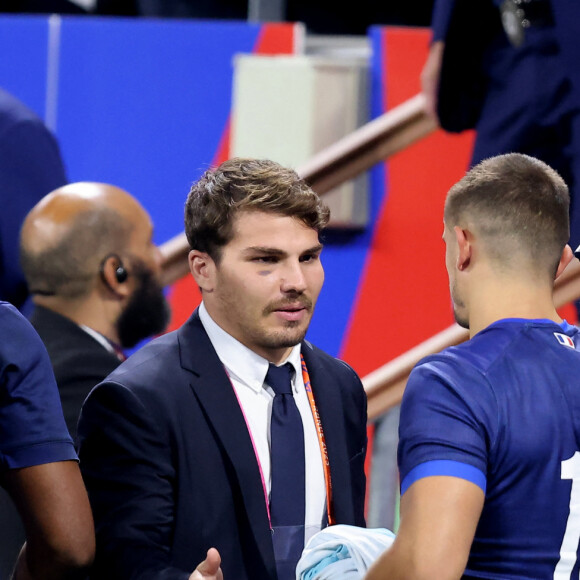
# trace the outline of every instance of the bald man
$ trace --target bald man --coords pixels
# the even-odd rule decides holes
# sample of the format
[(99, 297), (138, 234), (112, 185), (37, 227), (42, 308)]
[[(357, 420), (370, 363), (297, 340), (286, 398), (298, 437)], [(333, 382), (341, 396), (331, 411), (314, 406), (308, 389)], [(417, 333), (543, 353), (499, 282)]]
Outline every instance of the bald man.
[(21, 263), (34, 304), (30, 319), (48, 350), (58, 384), (66, 422), (72, 437), (76, 438), (76, 426), (80, 408), (90, 390), (120, 364), (125, 357), (123, 350), (134, 346), (143, 339), (163, 331), (167, 325), (169, 310), (159, 280), (159, 252), (152, 239), (153, 227), (150, 216), (134, 197), (120, 188), (103, 183), (82, 182), (66, 185), (48, 194), (29, 212), (22, 226), (20, 244)]

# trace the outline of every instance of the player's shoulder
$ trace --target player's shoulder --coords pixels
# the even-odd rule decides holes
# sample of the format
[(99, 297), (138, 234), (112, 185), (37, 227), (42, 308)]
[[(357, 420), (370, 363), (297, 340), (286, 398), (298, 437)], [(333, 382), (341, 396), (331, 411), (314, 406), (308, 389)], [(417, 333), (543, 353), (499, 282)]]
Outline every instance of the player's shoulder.
[[(18, 324), (22, 321), (28, 320), (22, 315), (18, 309), (9, 302), (0, 300), (0, 321), (11, 322)], [(23, 323), (26, 324), (26, 322)]]
[(549, 358), (575, 358), (580, 366), (580, 353), (576, 349), (576, 343), (580, 337), (577, 328), (570, 325), (559, 325), (546, 320), (505, 319), (496, 322), (481, 331), (468, 341), (424, 358), (415, 366), (410, 377), (420, 377), (424, 381), (427, 376), (450, 383), (465, 384), (466, 379), (473, 380), (478, 377), (486, 381), (491, 377), (501, 373), (506, 364), (511, 367), (521, 365), (526, 366), (540, 360), (545, 362)]
[(518, 338), (519, 332), (512, 328), (506, 329), (492, 325), (465, 342), (445, 349), (440, 352), (427, 356), (417, 363), (410, 375), (408, 387), (417, 382), (423, 384), (428, 381), (449, 386), (456, 385), (458, 389), (484, 381), (490, 369), (498, 363)]
[(450, 376), (457, 374), (462, 375), (475, 372), (485, 373), (497, 358), (501, 351), (492, 341), (472, 339), (464, 343), (447, 348), (440, 352), (427, 356), (418, 362), (411, 374), (428, 374)]
[[(490, 325), (465, 342), (448, 348), (438, 353), (426, 357), (419, 362), (417, 366), (426, 365), (431, 368), (459, 366), (463, 369), (467, 365), (485, 372), (508, 354), (512, 354), (516, 351), (521, 351), (524, 355), (536, 349), (540, 350), (546, 346), (541, 343), (550, 342), (555, 345), (564, 343), (564, 336), (568, 336), (558, 324), (545, 321), (510, 319), (503, 319)], [(569, 337), (569, 346), (573, 346), (574, 340)]]
[(28, 319), (14, 306), (10, 302), (0, 301), (0, 330), (6, 338), (10, 337), (10, 341), (2, 341), (13, 344), (20, 340), (30, 341), (32, 343), (41, 344), (41, 340), (36, 331)]

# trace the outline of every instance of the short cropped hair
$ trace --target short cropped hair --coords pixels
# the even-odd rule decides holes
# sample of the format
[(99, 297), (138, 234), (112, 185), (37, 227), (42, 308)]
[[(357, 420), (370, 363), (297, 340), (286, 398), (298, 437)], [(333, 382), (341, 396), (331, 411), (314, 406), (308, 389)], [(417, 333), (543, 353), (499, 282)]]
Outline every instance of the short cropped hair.
[(99, 275), (100, 264), (107, 255), (113, 253), (120, 253), (128, 246), (133, 229), (133, 225), (114, 210), (107, 208), (101, 208), (79, 213), (69, 229), (56, 243), (37, 252), (28, 247), (22, 242), (20, 246), (20, 262), (30, 291), (34, 293), (62, 296), (68, 298), (77, 298), (88, 294)]
[(570, 198), (567, 185), (557, 172), (540, 160), (523, 154), (511, 153), (493, 157), (480, 162), (449, 190), (445, 204), (444, 219), (448, 227), (473, 223), (486, 246), (487, 253), (499, 263), (505, 262), (514, 254), (521, 256), (523, 251), (541, 268), (547, 267), (555, 274), (563, 249), (569, 238), (569, 212)]
[(273, 161), (264, 159), (232, 158), (216, 168), (206, 171), (192, 187), (188, 195), (185, 207), (185, 231), (190, 247), (208, 254), (218, 263), (221, 257), (221, 249), (233, 238), (233, 222), (239, 211), (259, 211), (293, 217), (320, 233), (326, 226), (329, 220), (330, 211), (320, 198), (296, 172)]

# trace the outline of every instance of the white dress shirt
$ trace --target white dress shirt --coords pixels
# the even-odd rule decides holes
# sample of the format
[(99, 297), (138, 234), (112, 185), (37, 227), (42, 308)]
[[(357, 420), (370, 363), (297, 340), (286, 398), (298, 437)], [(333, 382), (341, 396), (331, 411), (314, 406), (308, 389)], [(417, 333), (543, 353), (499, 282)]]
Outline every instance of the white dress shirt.
[[(270, 423), (274, 391), (264, 383), (268, 368), (269, 362), (236, 340), (213, 321), (202, 302), (199, 308), (200, 319), (219, 358), (224, 365), (244, 414), (256, 451), (267, 493), (269, 498), (271, 486), (270, 436)], [(300, 345), (296, 345), (283, 363), (290, 362), (295, 371), (292, 387), (295, 400), (301, 416), (304, 430), (305, 452), (305, 481), (306, 489), (305, 542), (320, 529), (326, 506), (326, 491), (323, 467), (318, 437), (311, 409), (304, 385), (301, 367)]]

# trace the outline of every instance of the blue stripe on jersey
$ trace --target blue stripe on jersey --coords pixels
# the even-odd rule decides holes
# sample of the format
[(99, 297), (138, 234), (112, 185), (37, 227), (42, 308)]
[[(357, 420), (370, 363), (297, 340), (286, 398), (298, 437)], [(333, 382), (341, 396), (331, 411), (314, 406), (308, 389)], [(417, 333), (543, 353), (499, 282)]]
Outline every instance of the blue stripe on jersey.
[(420, 464), (411, 470), (404, 479), (401, 485), (401, 495), (403, 495), (410, 486), (416, 481), (423, 478), (431, 476), (448, 476), (457, 477), (472, 482), (482, 489), (485, 494), (486, 488), (486, 478), (484, 473), (476, 467), (463, 463), (451, 460), (432, 460)]

